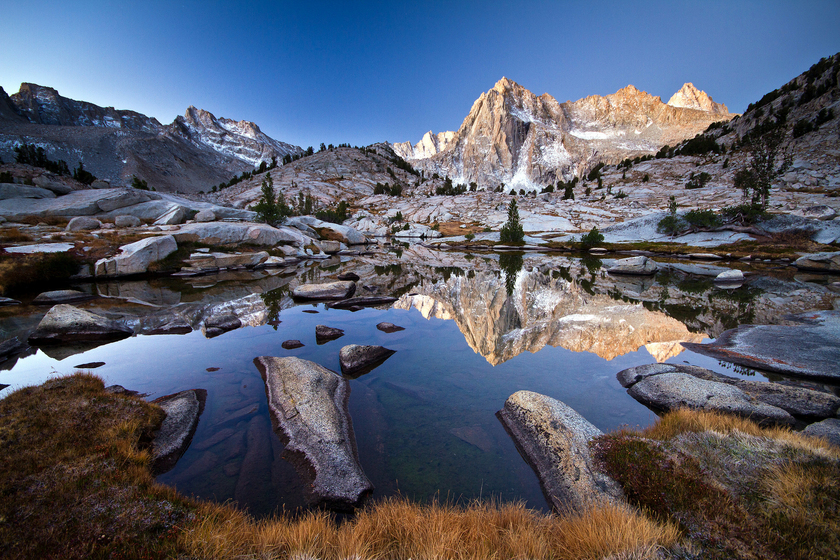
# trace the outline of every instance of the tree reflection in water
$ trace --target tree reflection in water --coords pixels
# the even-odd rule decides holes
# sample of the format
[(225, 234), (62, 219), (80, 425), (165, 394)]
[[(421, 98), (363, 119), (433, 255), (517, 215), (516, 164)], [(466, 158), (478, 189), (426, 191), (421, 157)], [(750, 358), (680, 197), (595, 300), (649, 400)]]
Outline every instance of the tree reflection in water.
[(523, 267), (523, 257), (524, 253), (519, 252), (513, 253), (500, 253), (499, 258), (500, 270), (505, 274), (505, 283), (506, 291), (508, 296), (512, 295), (514, 290), (517, 276), (519, 272)]

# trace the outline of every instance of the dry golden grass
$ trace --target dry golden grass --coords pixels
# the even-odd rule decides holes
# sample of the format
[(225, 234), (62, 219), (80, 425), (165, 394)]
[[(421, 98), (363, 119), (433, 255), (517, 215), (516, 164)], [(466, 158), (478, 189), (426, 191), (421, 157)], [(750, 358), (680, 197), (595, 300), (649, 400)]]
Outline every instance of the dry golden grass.
[(78, 272), (81, 262), (77, 257), (69, 253), (39, 253), (31, 255), (14, 254), (0, 256), (0, 294), (5, 294), (16, 289), (25, 288), (30, 289), (40, 285), (55, 284), (67, 279)]
[[(467, 223), (456, 221), (449, 222), (441, 222), (438, 224), (440, 233), (444, 236), (457, 236), (464, 235), (468, 233), (478, 233), (483, 231), (483, 226), (475, 223)], [(460, 227), (464, 224), (466, 227), (462, 228)]]
[(77, 374), (53, 379), (40, 386), (20, 389), (0, 401), (0, 558), (160, 558), (176, 551), (177, 526), (188, 518), (188, 502), (172, 489), (156, 484), (149, 471), (149, 453), (147, 449), (151, 432), (159, 426), (164, 414), (159, 408), (138, 398), (104, 393), (102, 380), (89, 374)]
[(22, 223), (33, 226), (41, 224), (46, 224), (52, 226), (66, 227), (70, 219), (66, 217), (56, 216), (33, 216), (26, 216), (18, 220)]
[(782, 428), (763, 428), (743, 418), (717, 413), (681, 410), (664, 415), (655, 425), (638, 432), (626, 430), (599, 437), (593, 448), (597, 463), (621, 484), (630, 500), (661, 518), (675, 520), (690, 533), (692, 542), (701, 548), (703, 558), (737, 558), (810, 559), (840, 558), (840, 450), (821, 439), (813, 438)]
[(672, 412), (658, 419), (656, 423), (641, 432), (641, 436), (664, 441), (686, 432), (713, 432), (726, 435), (734, 432), (738, 432), (752, 436), (767, 438), (781, 442), (795, 448), (840, 459), (840, 449), (819, 438), (808, 436), (785, 427), (762, 427), (751, 421), (742, 417), (716, 412), (681, 409)]
[(307, 556), (326, 560), (351, 558), (368, 559), (392, 558), (443, 559), (543, 558), (547, 559), (652, 558), (660, 547), (672, 546), (680, 535), (675, 525), (657, 523), (626, 506), (604, 505), (572, 516), (550, 516), (527, 509), (521, 504), (474, 503), (467, 506), (436, 503), (423, 505), (392, 497), (362, 511), (352, 520), (338, 525), (328, 513), (309, 512), (296, 519), (281, 517), (264, 521), (253, 521), (245, 514), (220, 506), (205, 505), (196, 523), (182, 534), (181, 544), (191, 556), (198, 558), (250, 558), (273, 559)]
[(34, 239), (28, 234), (20, 231), (20, 229), (16, 227), (0, 228), (0, 242), (5, 243), (15, 243), (32, 241)]

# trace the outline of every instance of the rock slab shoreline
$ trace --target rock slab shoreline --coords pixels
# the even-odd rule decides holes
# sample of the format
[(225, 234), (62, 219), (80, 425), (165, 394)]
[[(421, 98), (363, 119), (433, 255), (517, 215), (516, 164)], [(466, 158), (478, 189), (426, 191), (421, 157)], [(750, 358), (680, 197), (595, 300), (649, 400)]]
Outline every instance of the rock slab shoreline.
[(589, 441), (603, 433), (566, 404), (547, 396), (528, 391), (518, 391), (509, 397), (497, 416), (513, 439), (519, 452), (536, 473), (548, 502), (556, 512), (584, 511), (594, 503), (623, 501), (623, 493), (617, 482), (595, 469), (589, 450)]
[(305, 482), (304, 487), (312, 504), (338, 510), (351, 510), (358, 506), (373, 489), (373, 485), (363, 471), (359, 462), (353, 426), (347, 407), (350, 389), (348, 381), (337, 374), (315, 363), (297, 358), (262, 356), (253, 361), (265, 381), (269, 410), (275, 432), (286, 445), (282, 456), (292, 463)]

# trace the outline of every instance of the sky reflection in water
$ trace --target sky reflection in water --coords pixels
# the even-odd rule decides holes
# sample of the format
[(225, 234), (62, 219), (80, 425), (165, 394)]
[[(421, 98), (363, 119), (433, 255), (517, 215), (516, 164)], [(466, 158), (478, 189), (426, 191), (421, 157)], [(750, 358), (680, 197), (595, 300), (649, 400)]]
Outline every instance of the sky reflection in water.
[[(602, 430), (650, 424), (656, 415), (630, 397), (614, 378), (621, 369), (656, 361), (644, 347), (607, 360), (595, 354), (547, 346), (535, 353), (524, 352), (494, 366), (468, 345), (455, 320), (425, 319), (417, 309), (366, 309), (357, 312), (329, 309), (320, 304), (290, 307), (279, 312), (280, 324), (241, 328), (207, 340), (199, 330), (186, 335), (137, 336), (55, 361), (41, 351), (20, 359), (11, 371), (3, 372), (0, 381), (15, 386), (39, 383), (53, 375), (72, 373), (82, 363), (106, 362), (94, 371), (109, 384), (118, 384), (156, 397), (191, 388), (207, 388), (209, 399), (190, 448), (173, 470), (158, 479), (183, 491), (219, 501), (236, 500), (258, 515), (305, 506), (297, 473), (281, 456), (283, 446), (271, 430), (263, 382), (252, 360), (258, 356), (298, 356), (339, 372), (338, 352), (345, 344), (379, 344), (397, 352), (372, 372), (350, 381), (350, 410), (363, 469), (376, 487), (374, 498), (400, 493), (416, 499), (443, 498), (463, 499), (498, 497), (504, 500), (524, 500), (529, 507), (547, 509), (536, 476), (520, 456), (495, 415), (509, 395), (523, 389), (542, 393), (565, 402)], [(691, 363), (733, 375), (714, 360), (685, 351), (667, 361)], [(345, 330), (345, 336), (322, 345), (315, 344), (315, 327), (318, 323)], [(382, 320), (405, 327), (404, 331), (388, 334), (375, 329)], [(306, 346), (293, 350), (281, 349), (282, 341), (298, 338)], [(227, 437), (211, 446), (221, 433)]]

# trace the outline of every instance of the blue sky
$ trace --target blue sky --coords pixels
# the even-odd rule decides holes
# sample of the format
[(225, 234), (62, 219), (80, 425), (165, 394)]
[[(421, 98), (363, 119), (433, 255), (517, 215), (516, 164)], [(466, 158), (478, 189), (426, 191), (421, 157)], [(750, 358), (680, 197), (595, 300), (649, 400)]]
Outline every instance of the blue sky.
[(457, 130), (476, 98), (504, 75), (539, 95), (546, 92), (563, 102), (593, 94), (606, 95), (630, 84), (666, 100), (688, 80), (736, 113), (805, 70), (820, 58), (840, 51), (840, 1), (681, 2), (417, 1), (389, 2), (229, 2), (208, 0), (192, 2), (56, 1), (3, 2), (2, 15), (0, 85), (11, 95), (23, 81), (56, 87), (63, 96), (138, 111), (168, 124), (190, 104), (210, 111), (217, 116), (255, 121), (270, 136), (305, 147), (324, 143), (363, 145), (382, 140), (417, 142), (425, 131)]

